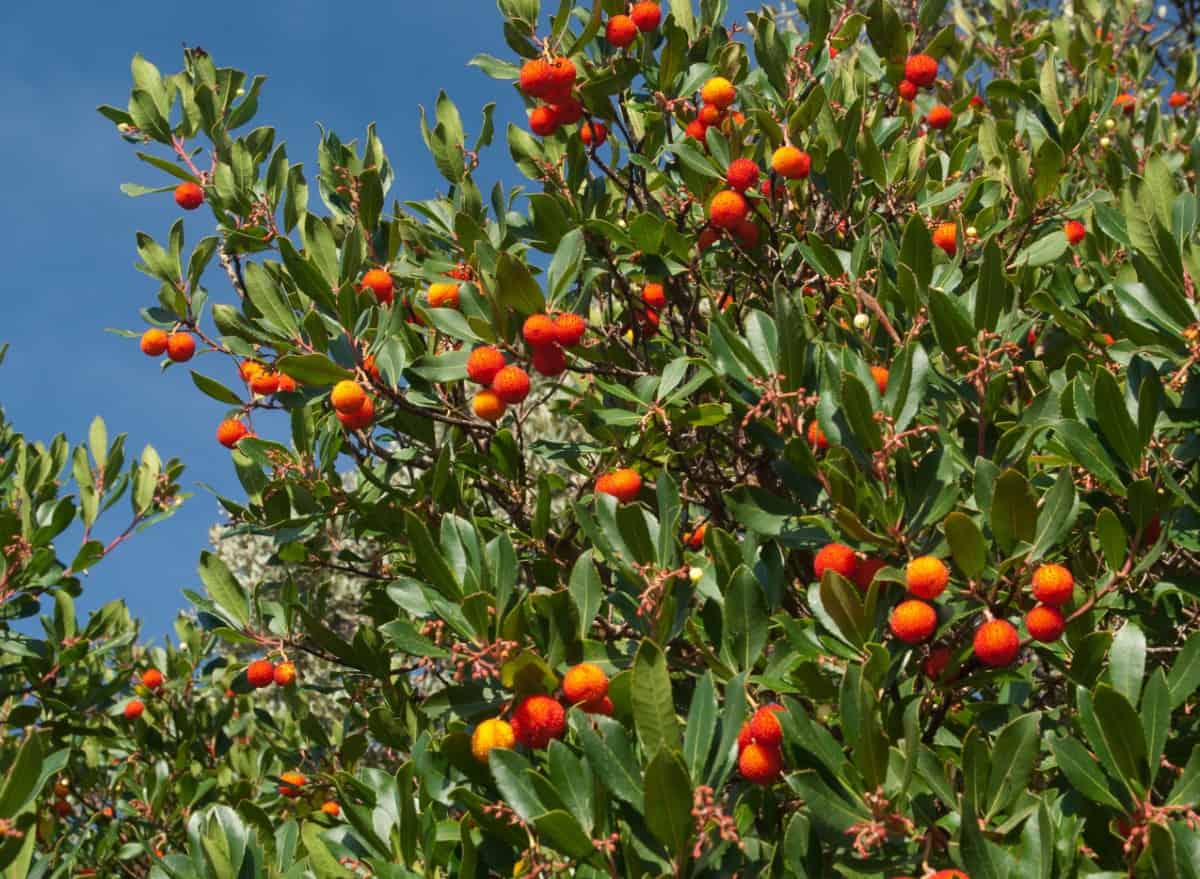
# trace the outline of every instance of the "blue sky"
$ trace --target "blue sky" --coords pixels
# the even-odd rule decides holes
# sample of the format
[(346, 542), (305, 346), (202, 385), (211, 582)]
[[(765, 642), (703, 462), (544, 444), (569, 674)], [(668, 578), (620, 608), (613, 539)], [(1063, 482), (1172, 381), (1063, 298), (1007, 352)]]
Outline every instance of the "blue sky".
[[(130, 57), (139, 51), (167, 73), (180, 69), (182, 43), (205, 47), (219, 64), (269, 76), (255, 124), (275, 125), (292, 161), (314, 166), (318, 121), (350, 141), (374, 120), (397, 174), (391, 195), (401, 199), (426, 198), (443, 186), (419, 135), (417, 106), (431, 106), (440, 87), (459, 105), (470, 136), (476, 131), (482, 104), (497, 101), (497, 143), (484, 154), (481, 180), (515, 183), (502, 134), (509, 121), (523, 120), (520, 101), (511, 89), (466, 64), (478, 51), (511, 58), (503, 42), (500, 16), (491, 0), (394, 0), (343, 4), (305, 0), (271, 3), (219, 0), (196, 4), (141, 0), (105, 0), (101, 3), (0, 3), (0, 76), (5, 98), (0, 153), (6, 191), (0, 205), (0, 342), (12, 346), (0, 371), (0, 404), (27, 438), (48, 440), (57, 431), (82, 441), (95, 414), (105, 417), (111, 435), (125, 431), (131, 455), (152, 443), (163, 457), (180, 457), (189, 466), (182, 484), (195, 494), (175, 517), (138, 536), (95, 569), (85, 583), (83, 609), (124, 597), (151, 638), (168, 632), (187, 588), (199, 588), (194, 566), (218, 512), (217, 503), (197, 482), (237, 495), (229, 460), (212, 436), (223, 409), (195, 391), (184, 368), (158, 372), (157, 361), (140, 355), (135, 342), (105, 332), (106, 327), (142, 329), (137, 310), (154, 302), (156, 284), (134, 270), (134, 231), (141, 229), (162, 240), (178, 212), (168, 194), (132, 199), (118, 191), (122, 182), (162, 185), (164, 176), (139, 162), (108, 121), (94, 111), (100, 103), (123, 106), (128, 99)], [(202, 210), (187, 219), (187, 240), (192, 243), (212, 231)], [(200, 357), (198, 364), (230, 383), (229, 365)], [(227, 300), (229, 291), (211, 271), (206, 281), (215, 300)], [(128, 506), (122, 501), (107, 526), (119, 530)]]

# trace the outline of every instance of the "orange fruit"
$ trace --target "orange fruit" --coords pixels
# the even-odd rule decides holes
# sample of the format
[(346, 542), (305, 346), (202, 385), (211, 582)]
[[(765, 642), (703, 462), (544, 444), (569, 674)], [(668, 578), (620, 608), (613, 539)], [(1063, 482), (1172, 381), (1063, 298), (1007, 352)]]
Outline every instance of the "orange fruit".
[(939, 64), (937, 60), (927, 54), (917, 54), (908, 57), (905, 63), (905, 80), (918, 87), (930, 87), (936, 82)]
[(826, 570), (832, 570), (848, 579), (853, 579), (856, 573), (858, 561), (854, 550), (844, 544), (835, 542), (826, 545), (817, 552), (814, 558), (814, 572), (817, 580), (821, 579)]
[(949, 571), (945, 564), (939, 559), (931, 556), (923, 556), (911, 560), (908, 564), (906, 570), (906, 585), (910, 592), (919, 598), (930, 599), (937, 598), (945, 589), (949, 581)]
[(496, 748), (511, 749), (516, 745), (516, 739), (513, 728), (508, 722), (498, 718), (491, 718), (483, 721), (476, 727), (471, 740), (471, 751), (476, 760), (486, 764), (491, 750)]
[(174, 200), (179, 207), (185, 210), (193, 210), (199, 207), (204, 201), (204, 193), (202, 188), (194, 182), (187, 181), (179, 184), (174, 191)]
[(181, 363), (190, 360), (194, 354), (196, 346), (195, 340), (189, 333), (183, 332), (170, 333), (167, 339), (167, 354), (170, 360)]
[(274, 681), (274, 665), (268, 659), (260, 659), (250, 662), (246, 670), (246, 677), (249, 684), (256, 689), (268, 686)]
[(741, 194), (733, 190), (725, 190), (716, 194), (710, 203), (709, 216), (710, 222), (715, 226), (722, 229), (732, 229), (745, 219), (749, 209), (747, 202)]
[(429, 304), (432, 308), (458, 308), (459, 302), (459, 284), (445, 282), (430, 284), (427, 296)]
[(787, 179), (803, 179), (810, 175), (811, 167), (811, 157), (808, 153), (790, 145), (786, 145), (778, 148), (772, 156), (772, 168), (775, 173)]
[(937, 612), (930, 604), (917, 599), (910, 599), (902, 602), (895, 607), (890, 615), (889, 624), (894, 635), (906, 644), (915, 645), (927, 640), (937, 628)]
[(158, 356), (162, 354), (167, 350), (168, 344), (168, 335), (164, 330), (156, 328), (152, 328), (145, 331), (142, 336), (140, 342), (140, 350), (145, 354), (149, 356)]
[(562, 686), (564, 696), (569, 703), (597, 702), (607, 696), (609, 685), (609, 678), (602, 669), (593, 663), (584, 662), (570, 668), (563, 677)]
[(765, 786), (771, 784), (777, 780), (782, 772), (782, 757), (780, 749), (752, 742), (743, 749), (738, 760), (739, 772), (743, 778), (752, 783)]
[(472, 402), (473, 411), (476, 416), (485, 421), (493, 423), (499, 420), (503, 415), (506, 409), (505, 403), (496, 393), (489, 389), (483, 389), (476, 393)]
[(245, 424), (235, 419), (228, 419), (221, 422), (217, 429), (216, 436), (220, 444), (229, 449), (233, 449), (239, 441), (249, 435), (249, 431)]
[(156, 690), (162, 686), (164, 682), (164, 677), (158, 669), (152, 668), (143, 672), (140, 678), (142, 685), (152, 690)]
[(1043, 642), (1051, 642), (1057, 640), (1062, 634), (1065, 628), (1065, 620), (1062, 612), (1055, 607), (1040, 604), (1029, 610), (1025, 617), (1026, 629), (1034, 639)]
[(974, 637), (974, 652), (981, 662), (991, 667), (1000, 667), (1008, 665), (1015, 659), (1019, 651), (1020, 641), (1016, 628), (1005, 620), (998, 619), (983, 623), (977, 630)]
[(358, 383), (352, 380), (342, 380), (335, 384), (330, 394), (330, 400), (333, 407), (337, 412), (344, 414), (356, 413), (362, 409), (367, 399), (366, 393)]
[(498, 349), (489, 346), (474, 349), (470, 354), (466, 365), (468, 376), (473, 382), (484, 385), (490, 385), (498, 373), (505, 365), (504, 357)]
[(718, 76), (710, 79), (703, 86), (701, 92), (702, 101), (706, 104), (716, 107), (721, 110), (728, 108), (736, 98), (736, 89), (730, 81), (723, 77)]
[(126, 721), (133, 721), (141, 717), (145, 709), (144, 703), (138, 699), (132, 699), (123, 707), (123, 715)]
[(491, 388), (501, 400), (508, 404), (519, 404), (528, 396), (530, 389), (530, 379), (528, 373), (522, 368), (515, 366), (507, 366), (497, 372), (492, 382)]
[(1043, 564), (1036, 569), (1032, 578), (1032, 589), (1033, 595), (1039, 602), (1053, 607), (1057, 607), (1067, 603), (1072, 599), (1074, 591), (1074, 579), (1070, 570), (1060, 564)]
[(746, 158), (739, 158), (732, 161), (727, 170), (726, 179), (729, 186), (735, 191), (744, 192), (755, 186), (760, 176), (760, 170), (758, 166), (753, 160)]

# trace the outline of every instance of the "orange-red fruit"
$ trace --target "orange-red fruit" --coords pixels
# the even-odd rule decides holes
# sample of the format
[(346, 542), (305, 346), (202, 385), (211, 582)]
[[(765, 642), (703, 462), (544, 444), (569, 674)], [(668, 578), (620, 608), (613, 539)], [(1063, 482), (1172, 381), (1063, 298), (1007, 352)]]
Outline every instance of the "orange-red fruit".
[(490, 385), (500, 371), (505, 365), (504, 357), (499, 350), (491, 346), (485, 346), (473, 350), (468, 357), (466, 365), (468, 376), (472, 381), (482, 385)]
[(642, 300), (648, 307), (656, 309), (661, 309), (665, 307), (667, 302), (665, 290), (662, 284), (652, 282), (644, 285), (641, 297)]
[(910, 599), (902, 602), (893, 609), (889, 622), (891, 630), (896, 637), (907, 644), (914, 645), (925, 642), (937, 628), (937, 614), (934, 608), (926, 602), (916, 599)]
[(553, 320), (547, 314), (533, 314), (525, 320), (522, 331), (524, 339), (531, 346), (542, 346), (551, 344), (558, 341), (557, 331)]
[(906, 585), (910, 592), (919, 598), (930, 599), (937, 598), (945, 589), (949, 581), (949, 571), (945, 564), (939, 559), (931, 556), (923, 556), (911, 560), (908, 564), (906, 570)]
[(827, 437), (816, 420), (809, 423), (807, 431), (807, 439), (810, 446), (817, 450), (825, 450), (830, 446)]
[(707, 127), (719, 124), (723, 117), (723, 111), (714, 105), (705, 105), (700, 108), (696, 118)]
[(383, 269), (376, 268), (366, 272), (361, 283), (361, 289), (365, 292), (369, 290), (380, 304), (389, 305), (394, 301), (394, 284), (391, 274)]
[(1062, 634), (1065, 628), (1065, 620), (1063, 614), (1057, 608), (1046, 605), (1037, 605), (1028, 612), (1025, 617), (1026, 628), (1031, 636), (1035, 639), (1042, 642), (1051, 642), (1057, 640)]
[(985, 100), (979, 95), (973, 95), (969, 102), (969, 106), (973, 109), (983, 109), (987, 107)]
[(162, 686), (164, 682), (164, 678), (161, 672), (157, 669), (151, 668), (143, 672), (140, 678), (142, 685), (152, 690), (156, 690)]
[(945, 647), (938, 647), (931, 650), (929, 655), (922, 664), (922, 671), (925, 676), (935, 680), (940, 679), (951, 658), (951, 652), (949, 648)]
[(343, 380), (334, 385), (330, 395), (331, 404), (336, 411), (342, 414), (359, 412), (367, 400), (367, 395), (361, 386), (352, 380)]
[(340, 806), (335, 801), (325, 801), (321, 807), (321, 812), (332, 818), (338, 818), (340, 814)]
[(969, 875), (962, 871), (955, 869), (941, 870), (932, 875), (929, 879), (970, 879)]
[(607, 696), (609, 685), (609, 679), (605, 672), (594, 664), (586, 662), (576, 665), (568, 670), (563, 679), (562, 686), (564, 697), (572, 704), (597, 702)]
[(1045, 564), (1038, 567), (1035, 571), (1032, 578), (1032, 591), (1034, 596), (1039, 602), (1054, 607), (1058, 607), (1070, 601), (1073, 596), (1074, 588), (1074, 579), (1072, 573), (1066, 567), (1056, 564)]
[(597, 480), (595, 490), (599, 493), (609, 494), (617, 499), (619, 503), (628, 503), (633, 502), (641, 491), (642, 483), (642, 478), (636, 471), (630, 468), (624, 468), (601, 475)]
[(566, 369), (567, 364), (564, 352), (557, 344), (551, 344), (538, 347), (534, 349), (531, 357), (533, 367), (540, 375), (548, 377), (555, 377), (563, 373)]
[(898, 94), (904, 100), (910, 102), (914, 100), (918, 93), (918, 87), (913, 83), (907, 80), (902, 80), (898, 86)]
[(659, 3), (652, 0), (642, 0), (633, 6), (630, 16), (639, 31), (644, 33), (653, 31), (658, 28), (661, 21), (661, 9)]
[(753, 735), (751, 731), (749, 721), (742, 724), (737, 737), (737, 748), (739, 757), (748, 745), (754, 743)]
[(751, 251), (757, 248), (760, 238), (760, 233), (758, 225), (750, 219), (746, 218), (739, 222), (732, 232), (744, 250)]
[(689, 549), (698, 550), (703, 547), (707, 529), (707, 522), (701, 522), (696, 528), (683, 534), (683, 542)]
[(284, 772), (279, 777), (281, 782), (278, 786), (278, 791), (283, 797), (294, 798), (300, 796), (302, 787), (306, 785), (308, 781), (306, 777), (302, 773), (296, 772)]
[(194, 354), (196, 346), (194, 338), (186, 332), (178, 332), (169, 334), (167, 341), (167, 355), (171, 361), (181, 363), (190, 360)]
[(939, 130), (944, 130), (953, 122), (954, 114), (950, 108), (941, 104), (933, 106), (925, 119), (926, 123), (932, 128)]
[(133, 721), (142, 716), (145, 709), (144, 703), (140, 700), (136, 699), (132, 699), (124, 705), (123, 714), (124, 718), (129, 721)]
[(581, 708), (586, 714), (595, 714), (607, 716), (612, 716), (614, 709), (614, 705), (610, 697), (605, 696), (600, 699), (590, 702), (582, 703)]
[(140, 342), (140, 348), (143, 353), (149, 356), (158, 356), (162, 354), (167, 350), (168, 344), (168, 336), (166, 332), (160, 329), (152, 328), (145, 331), (142, 336)]
[(199, 207), (204, 201), (204, 193), (201, 187), (195, 183), (189, 181), (179, 184), (174, 191), (174, 200), (179, 207), (186, 210), (193, 210)]
[(866, 558), (858, 561), (857, 566), (853, 580), (856, 586), (864, 592), (868, 590), (877, 573), (887, 565), (883, 560), (875, 558)]
[(745, 198), (738, 192), (731, 190), (725, 190), (718, 193), (713, 199), (710, 205), (709, 216), (710, 220), (713, 225), (722, 229), (733, 229), (746, 218), (749, 209)]
[(702, 253), (720, 240), (721, 236), (720, 230), (710, 226), (706, 226), (701, 232), (697, 240), (697, 248)]
[(704, 104), (714, 106), (721, 110), (728, 108), (736, 98), (736, 89), (730, 81), (723, 77), (718, 76), (710, 79), (706, 82), (701, 91), (701, 97)]
[(955, 223), (947, 222), (938, 225), (933, 232), (932, 239), (934, 245), (943, 250), (946, 254), (952, 258), (955, 256), (957, 249), (957, 227)]
[(938, 61), (927, 54), (916, 54), (908, 58), (905, 63), (905, 79), (918, 87), (928, 87), (933, 85), (936, 81), (938, 70)]
[(1017, 656), (1020, 644), (1018, 632), (1014, 626), (1005, 620), (996, 619), (985, 623), (979, 627), (974, 636), (974, 652), (981, 662), (992, 667), (1002, 667), (1010, 664)]
[(555, 103), (552, 108), (559, 126), (575, 124), (583, 117), (584, 111), (583, 103), (573, 98), (569, 98), (561, 103)]
[(1116, 96), (1113, 105), (1122, 110), (1125, 115), (1132, 115), (1136, 106), (1136, 98), (1133, 94), (1126, 93)]
[(636, 38), (638, 34), (638, 29), (632, 18), (628, 15), (620, 14), (611, 17), (607, 22), (605, 36), (607, 41), (612, 45), (618, 48), (628, 47)]
[(277, 373), (267, 372), (264, 371), (257, 374), (252, 377), (249, 383), (251, 390), (256, 394), (267, 396), (266, 395), (274, 394), (279, 388), (280, 382), (280, 377)]
[(575, 84), (577, 73), (574, 63), (568, 58), (564, 56), (559, 56), (551, 59), (547, 66), (548, 88), (544, 98), (553, 103), (561, 103), (568, 98)]
[(1064, 233), (1070, 245), (1075, 246), (1082, 242), (1086, 236), (1086, 228), (1082, 222), (1075, 220), (1069, 220), (1064, 225)]
[(532, 132), (543, 137), (549, 136), (555, 133), (559, 126), (559, 118), (555, 111), (552, 107), (544, 105), (533, 109), (529, 116), (529, 125)]
[(814, 572), (817, 579), (821, 579), (826, 570), (832, 570), (848, 579), (853, 579), (857, 569), (858, 562), (854, 550), (841, 543), (832, 543), (824, 546), (816, 554), (814, 558)]
[(760, 170), (758, 166), (753, 160), (745, 158), (738, 158), (731, 162), (728, 168), (726, 177), (729, 187), (738, 192), (744, 192), (751, 188), (758, 182), (760, 175)]
[(763, 785), (770, 785), (778, 779), (782, 771), (782, 757), (780, 749), (751, 742), (742, 750), (738, 760), (739, 771), (743, 778), (754, 784)]
[(587, 324), (583, 317), (572, 312), (567, 312), (557, 315), (554, 321), (557, 342), (564, 347), (573, 347), (580, 342), (587, 329)]
[(501, 400), (508, 404), (519, 404), (528, 396), (530, 389), (530, 377), (524, 369), (516, 366), (506, 366), (497, 372), (492, 382), (491, 388)]
[(457, 308), (459, 304), (459, 284), (440, 282), (431, 284), (427, 293), (429, 305), (434, 308)]
[(889, 372), (886, 368), (879, 366), (871, 366), (870, 371), (878, 390), (881, 395), (885, 394), (888, 386), (889, 376)]
[(246, 668), (246, 677), (249, 684), (255, 688), (262, 688), (270, 685), (274, 680), (275, 667), (271, 661), (266, 659), (260, 659), (251, 662)]
[(526, 61), (522, 66), (519, 75), (519, 86), (524, 93), (534, 98), (544, 98), (550, 86), (551, 77), (549, 64), (545, 59), (537, 58)]
[(346, 413), (340, 412), (335, 413), (338, 420), (344, 427), (350, 430), (361, 430), (369, 428), (373, 424), (375, 413), (375, 405), (371, 398), (367, 397), (359, 411)]
[(534, 695), (526, 698), (518, 705), (513, 714), (512, 725), (517, 742), (531, 748), (545, 748), (551, 740), (561, 738), (565, 732), (566, 724), (564, 707), (552, 698), (544, 695)]
[(771, 164), (774, 172), (787, 179), (803, 179), (809, 176), (811, 169), (811, 155), (790, 144), (778, 148), (773, 154)]
[(228, 419), (221, 422), (217, 428), (216, 435), (218, 442), (226, 448), (233, 449), (239, 441), (248, 435), (249, 431), (245, 424), (235, 419)]
[(1168, 105), (1174, 109), (1178, 109), (1187, 105), (1189, 101), (1188, 95), (1185, 92), (1175, 91), (1168, 98)]
[(282, 373), (277, 374), (277, 386), (276, 393), (289, 392), (295, 392), (297, 389), (297, 384), (294, 378)]
[(482, 420), (493, 423), (499, 420), (503, 415), (506, 409), (506, 405), (495, 392), (489, 389), (483, 389), (476, 393), (472, 402), (473, 413)]
[(276, 685), (284, 687), (289, 686), (295, 682), (296, 678), (296, 670), (295, 666), (292, 662), (286, 661), (276, 666), (273, 673), (273, 680)]
[(699, 141), (704, 142), (706, 138), (707, 125), (701, 120), (697, 118), (690, 121), (686, 127), (685, 134), (689, 137)]
[(775, 715), (785, 710), (781, 704), (769, 704), (759, 708), (752, 717), (749, 723), (749, 730), (754, 742), (760, 745), (773, 748), (779, 748), (783, 740), (783, 731), (779, 720)]
[(600, 146), (604, 144), (608, 136), (608, 129), (603, 123), (595, 122), (586, 122), (580, 129), (580, 137), (585, 146)]

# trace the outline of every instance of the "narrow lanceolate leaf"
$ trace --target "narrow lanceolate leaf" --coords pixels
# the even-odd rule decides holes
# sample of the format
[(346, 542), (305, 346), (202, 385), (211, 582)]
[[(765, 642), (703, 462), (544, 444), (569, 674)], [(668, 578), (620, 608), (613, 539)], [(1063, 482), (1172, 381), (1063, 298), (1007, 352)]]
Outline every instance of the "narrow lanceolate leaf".
[(199, 569), (200, 576), (210, 597), (220, 609), (224, 611), (238, 627), (245, 626), (249, 620), (249, 596), (220, 557), (208, 552), (202, 552)]
[(635, 725), (639, 741), (647, 755), (653, 755), (663, 748), (676, 749), (680, 747), (681, 741), (679, 726), (675, 711), (670, 677), (666, 657), (661, 648), (651, 640), (644, 640), (639, 648), (634, 660), (631, 695)]
[(946, 517), (944, 528), (955, 564), (966, 577), (974, 579), (979, 577), (984, 571), (987, 561), (987, 545), (981, 530), (970, 517), (960, 512), (955, 512)]

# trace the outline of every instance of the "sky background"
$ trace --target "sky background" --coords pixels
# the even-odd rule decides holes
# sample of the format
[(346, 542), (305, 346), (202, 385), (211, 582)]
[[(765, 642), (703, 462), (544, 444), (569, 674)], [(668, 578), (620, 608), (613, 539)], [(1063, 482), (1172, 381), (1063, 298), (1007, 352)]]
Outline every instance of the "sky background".
[[(84, 581), (83, 610), (123, 597), (151, 639), (166, 634), (185, 600), (180, 590), (201, 587), (194, 569), (211, 525), (219, 519), (218, 504), (199, 482), (240, 498), (228, 456), (213, 437), (224, 408), (195, 390), (184, 367), (160, 373), (156, 360), (140, 355), (136, 342), (104, 331), (110, 327), (143, 330), (139, 309), (155, 303), (156, 283), (135, 270), (134, 232), (143, 229), (162, 242), (178, 212), (169, 193), (130, 199), (118, 190), (123, 181), (162, 186), (167, 177), (142, 163), (95, 107), (128, 103), (130, 58), (139, 51), (166, 74), (182, 68), (182, 44), (208, 49), (217, 64), (268, 75), (255, 125), (273, 125), (294, 163), (304, 162), (311, 189), (310, 208), (319, 206), (314, 174), (318, 122), (360, 143), (367, 124), (375, 121), (396, 173), (390, 198), (424, 199), (445, 188), (418, 133), (418, 104), (430, 107), (442, 87), (461, 109), (469, 140), (477, 131), (483, 104), (497, 101), (497, 141), (484, 154), (479, 179), (485, 193), (495, 179), (517, 184), (502, 134), (510, 121), (524, 121), (520, 99), (511, 88), (466, 65), (479, 51), (514, 59), (502, 38), (501, 19), (492, 0), (385, 0), (344, 4), (303, 0), (271, 3), (219, 0), (198, 4), (144, 0), (60, 3), (0, 3), (0, 92), (4, 97), (0, 144), (5, 196), (0, 203), (0, 344), (11, 344), (0, 374), (0, 404), (15, 427), (32, 440), (48, 440), (59, 431), (81, 442), (94, 415), (104, 416), (111, 436), (127, 432), (127, 456), (136, 456), (147, 443), (188, 465), (181, 484), (194, 495), (173, 518), (140, 534), (101, 563)], [(232, 366), (216, 357), (199, 357), (191, 364), (233, 386)], [(129, 506), (124, 498), (102, 523), (98, 537), (105, 539), (125, 526)], [(211, 216), (202, 210), (187, 216), (188, 248), (211, 230)], [(210, 269), (206, 282), (215, 301), (230, 301), (228, 285)], [(74, 541), (60, 545), (60, 555), (70, 560)], [(730, 8), (745, 9), (758, 5), (734, 0)]]

